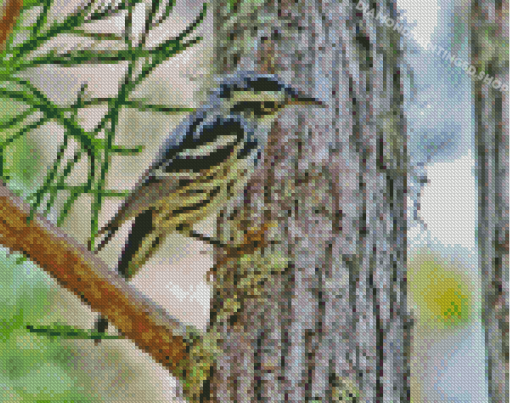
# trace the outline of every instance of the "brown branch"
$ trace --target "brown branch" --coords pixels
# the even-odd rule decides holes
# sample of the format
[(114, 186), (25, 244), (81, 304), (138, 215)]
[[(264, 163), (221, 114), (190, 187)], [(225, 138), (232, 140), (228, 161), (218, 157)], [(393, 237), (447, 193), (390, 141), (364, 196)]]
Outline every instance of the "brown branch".
[(57, 280), (59, 284), (76, 294), (94, 310), (101, 313), (140, 348), (152, 356), (154, 360), (162, 364), (177, 378), (184, 377), (180, 369), (187, 365), (189, 358), (189, 346), (186, 342), (187, 331), (186, 327), (138, 292), (119, 276), (109, 270), (105, 263), (73, 239), (45, 219), (37, 216), (27, 226), (27, 220), (30, 210), (29, 206), (0, 183), (0, 243), (14, 251), (21, 252), (35, 262)]
[(6, 0), (3, 6), (0, 10), (0, 51), (3, 51), (5, 47), (5, 43), (16, 21), (19, 16), (23, 4), (23, 0)]

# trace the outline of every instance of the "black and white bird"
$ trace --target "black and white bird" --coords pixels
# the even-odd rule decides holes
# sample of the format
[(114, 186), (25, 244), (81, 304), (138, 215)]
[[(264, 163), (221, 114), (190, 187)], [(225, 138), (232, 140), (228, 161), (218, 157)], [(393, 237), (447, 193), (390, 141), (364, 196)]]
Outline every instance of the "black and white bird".
[[(280, 110), (292, 105), (306, 105), (325, 106), (321, 101), (307, 96), (285, 84), (275, 75), (261, 74), (243, 71), (222, 78), (218, 86), (210, 92), (207, 104), (199, 108), (179, 125), (163, 143), (156, 158), (114, 216), (98, 233), (101, 240), (95, 252), (99, 252), (126, 221), (135, 218), (116, 270), (127, 279), (131, 278), (147, 261), (169, 233), (176, 232), (193, 235), (192, 226), (224, 206), (229, 199), (242, 191), (259, 160), (272, 125), (277, 118)], [(96, 329), (102, 333), (106, 331), (108, 324), (107, 319), (101, 318), (96, 324)]]

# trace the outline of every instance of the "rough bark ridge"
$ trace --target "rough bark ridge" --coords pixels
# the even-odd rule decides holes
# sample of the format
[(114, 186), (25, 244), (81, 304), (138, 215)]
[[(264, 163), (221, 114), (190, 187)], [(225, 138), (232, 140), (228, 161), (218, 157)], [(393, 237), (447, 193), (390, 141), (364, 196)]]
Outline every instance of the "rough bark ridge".
[[(473, 4), (471, 38), (473, 64), (483, 79), (474, 79), (475, 115), (475, 134), (477, 154), (477, 175), (479, 190), (478, 242), (479, 246), (483, 293), (482, 317), (484, 324), (490, 402), (503, 402), (509, 399), (509, 284), (509, 173), (508, 164), (509, 160), (508, 73), (509, 66), (508, 53), (508, 18), (509, 4), (507, 0), (501, 1), (474, 0)], [(508, 86), (505, 92), (501, 90), (501, 84)]]
[[(231, 73), (238, 68), (278, 74), (286, 82), (327, 102), (329, 109), (296, 108), (282, 112), (272, 131), (263, 159), (244, 196), (231, 203), (218, 220), (218, 235), (226, 242), (258, 241), (260, 247), (252, 254), (236, 258), (227, 258), (217, 251), (210, 332), (223, 350), (210, 381), (211, 399), (223, 402), (279, 401), (302, 402), (362, 401), (367, 402), (401, 402), (409, 400), (409, 370), (410, 322), (406, 302), (406, 188), (407, 156), (401, 93), (399, 33), (375, 19), (365, 19), (356, 2), (344, 1), (234, 1), (214, 3), (216, 70), (218, 74)], [(396, 19), (396, 2), (386, 0), (369, 4), (380, 17)]]

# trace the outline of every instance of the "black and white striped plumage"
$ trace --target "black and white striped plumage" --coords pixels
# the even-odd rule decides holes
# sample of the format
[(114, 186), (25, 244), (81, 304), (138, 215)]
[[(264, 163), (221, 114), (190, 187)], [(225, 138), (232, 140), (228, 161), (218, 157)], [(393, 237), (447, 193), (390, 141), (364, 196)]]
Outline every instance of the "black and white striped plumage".
[(145, 172), (140, 181), (112, 219), (98, 234), (106, 236), (97, 249), (98, 252), (110, 239), (124, 222), (136, 216), (128, 239), (116, 270), (128, 279), (145, 263), (168, 233), (175, 232), (178, 227), (184, 225), (192, 226), (196, 222), (201, 221), (228, 201), (248, 179), (250, 168), (254, 165), (257, 152), (257, 143), (253, 138), (253, 131), (240, 116), (233, 115), (225, 117), (215, 115), (211, 116), (206, 112), (201, 112), (182, 125), (181, 129), (188, 129), (179, 147), (170, 148), (164, 147), (155, 163)]
[[(133, 191), (106, 226), (97, 233), (102, 239), (95, 252), (103, 248), (124, 222), (135, 218), (117, 267), (118, 272), (127, 279), (133, 276), (162, 243), (166, 235), (183, 226), (191, 228), (193, 224), (205, 218), (223, 206), (233, 196), (237, 195), (244, 187), (257, 162), (258, 152), (264, 147), (271, 124), (276, 118), (279, 110), (290, 104), (309, 104), (322, 105), (319, 101), (309, 98), (284, 85), (273, 75), (259, 75), (249, 72), (241, 72), (233, 76), (227, 77), (210, 93), (209, 102), (187, 118), (164, 142), (153, 164), (144, 174)], [(107, 327), (107, 320), (101, 319), (95, 327), (103, 333)]]

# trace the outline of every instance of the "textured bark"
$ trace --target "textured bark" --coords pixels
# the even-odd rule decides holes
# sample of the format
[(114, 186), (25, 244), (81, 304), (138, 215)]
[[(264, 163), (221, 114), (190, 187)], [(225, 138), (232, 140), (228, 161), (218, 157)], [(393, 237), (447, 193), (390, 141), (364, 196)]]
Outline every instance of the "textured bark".
[[(351, 1), (281, 1), (253, 2), (240, 0), (214, 3), (216, 72), (221, 74), (234, 72), (238, 68), (278, 74), (287, 83), (326, 102), (329, 109), (304, 107), (285, 110), (274, 126), (259, 166), (244, 195), (230, 203), (218, 220), (218, 236), (225, 242), (254, 242), (254, 234), (261, 235), (257, 250), (240, 258), (225, 258), (219, 249), (216, 253), (216, 265), (209, 334), (215, 338), (222, 350), (210, 382), (211, 399), (223, 402), (279, 401), (300, 402), (308, 401), (327, 402), (337, 401), (398, 402), (409, 401), (409, 353), (411, 324), (406, 305), (406, 271), (407, 225), (406, 220), (407, 156), (404, 120), (402, 110), (399, 34), (373, 19), (366, 19)], [(387, 0), (371, 4), (386, 17), (396, 18), (396, 2)]]
[[(478, 238), (483, 285), (483, 320), (485, 331), (489, 396), (491, 402), (503, 402), (509, 400), (509, 289), (508, 285), (509, 265), (509, 175), (508, 164), (509, 160), (508, 75), (508, 1), (475, 0), (473, 4), (472, 17), (472, 59), (478, 73), (482, 72), (487, 75), (487, 80), (474, 79), (475, 111), (475, 133), (477, 153), (477, 172), (479, 191), (479, 227)], [(507, 86), (506, 91), (502, 91), (491, 78)]]

